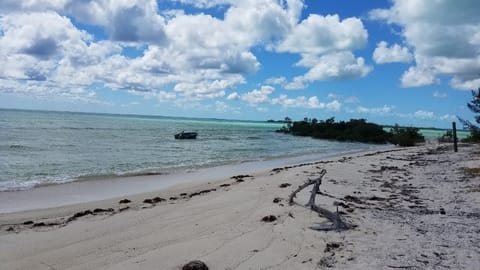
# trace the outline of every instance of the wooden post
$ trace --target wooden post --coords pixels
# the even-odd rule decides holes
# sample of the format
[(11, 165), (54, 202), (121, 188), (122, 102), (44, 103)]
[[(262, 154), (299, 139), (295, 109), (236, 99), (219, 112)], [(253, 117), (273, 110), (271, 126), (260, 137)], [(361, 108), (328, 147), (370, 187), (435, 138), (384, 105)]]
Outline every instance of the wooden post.
[(453, 136), (454, 148), (454, 152), (458, 152), (458, 148), (457, 143), (458, 145), (458, 140), (456, 130), (456, 122), (452, 122), (452, 128)]

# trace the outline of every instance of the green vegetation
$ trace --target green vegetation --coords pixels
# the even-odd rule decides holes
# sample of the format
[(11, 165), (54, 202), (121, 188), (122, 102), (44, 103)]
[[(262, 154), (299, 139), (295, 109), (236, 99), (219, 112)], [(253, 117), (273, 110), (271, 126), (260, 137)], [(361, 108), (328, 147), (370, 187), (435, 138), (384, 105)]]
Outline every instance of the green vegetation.
[(292, 120), (288, 117), (286, 117), (282, 120), (272, 120), (274, 119), (267, 120), (267, 122), (272, 123), (287, 123), (287, 124), (292, 122)]
[(453, 131), (451, 130), (447, 130), (442, 136), (438, 138), (438, 142), (443, 143), (453, 143), (454, 141)]
[(391, 137), (390, 140), (391, 143), (402, 146), (413, 146), (417, 143), (423, 142), (425, 141), (424, 136), (419, 133), (419, 129), (414, 127), (400, 127), (397, 125), (395, 125), (390, 132)]
[(342, 121), (336, 123), (333, 117), (325, 120), (307, 119), (300, 121), (292, 122), (281, 128), (278, 132), (289, 133), (298, 136), (309, 136), (315, 138), (342, 141), (350, 141), (367, 143), (384, 144), (390, 142), (402, 146), (411, 146), (424, 141), (424, 139), (417, 128), (408, 127), (406, 128), (399, 127), (398, 125), (394, 126), (390, 132), (386, 132), (382, 126), (368, 122), (364, 119), (352, 119), (348, 122)]
[(462, 142), (467, 143), (480, 143), (480, 131), (476, 130), (471, 130), (469, 136), (461, 140)]
[[(462, 123), (466, 129), (470, 130), (470, 136), (462, 140), (464, 142), (471, 142), (480, 143), (480, 127), (470, 122), (470, 121), (459, 118), (459, 119)], [(474, 117), (477, 124), (480, 124), (480, 88), (476, 91), (472, 91), (472, 99), (473, 100), (468, 103), (467, 102), (467, 106), (473, 113), (478, 114)]]

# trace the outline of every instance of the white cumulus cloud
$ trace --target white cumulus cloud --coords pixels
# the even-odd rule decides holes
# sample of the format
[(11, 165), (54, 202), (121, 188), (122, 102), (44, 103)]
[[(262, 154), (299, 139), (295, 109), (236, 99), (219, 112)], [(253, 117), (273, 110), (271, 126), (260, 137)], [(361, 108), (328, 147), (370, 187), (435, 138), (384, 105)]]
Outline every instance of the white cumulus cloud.
[(434, 71), (430, 70), (423, 69), (416, 67), (411, 67), (405, 72), (404, 72), (401, 78), (401, 86), (404, 87), (416, 87), (430, 85), (439, 83), (439, 79), (437, 78), (436, 77)]
[(284, 87), (287, 89), (303, 89), (311, 82), (317, 81), (354, 79), (364, 77), (373, 69), (365, 64), (365, 60), (361, 57), (355, 57), (352, 51), (363, 48), (366, 44), (368, 39), (368, 33), (360, 19), (353, 17), (341, 20), (338, 15), (330, 15), (324, 16), (312, 14), (294, 27), (289, 35), (280, 43), (276, 47), (277, 51), (282, 52), (299, 53), (302, 58), (296, 65), (310, 69), (306, 74), (294, 78)]
[(352, 52), (346, 51), (341, 52), (333, 53), (317, 57), (311, 57), (307, 60), (305, 57), (300, 64), (310, 67), (310, 70), (304, 75), (295, 77), (294, 80), (285, 88), (292, 89), (303, 89), (308, 83), (316, 81), (341, 80), (347, 80), (359, 78), (367, 76), (371, 71), (373, 67), (366, 65), (364, 59), (361, 57), (355, 58)]
[(430, 111), (419, 110), (414, 113), (414, 117), (422, 119), (433, 119), (435, 118), (435, 114), (434, 113)]
[(393, 44), (392, 46), (388, 47), (388, 42), (383, 41), (379, 43), (374, 51), (373, 56), (374, 61), (378, 64), (393, 63), (398, 62), (403, 63), (407, 63), (413, 61), (413, 56), (406, 47), (403, 47), (397, 44)]
[[(69, 0), (33, 0), (23, 1), (5, 0), (0, 2), (0, 81), (0, 92), (22, 91), (26, 94), (37, 97), (62, 96), (92, 101), (96, 99), (96, 89), (108, 88), (114, 91), (120, 90), (138, 96), (157, 99), (161, 102), (181, 102), (193, 106), (203, 100), (214, 99), (240, 100), (254, 106), (261, 104), (272, 104), (273, 87), (265, 85), (260, 88), (243, 94), (237, 91), (238, 86), (246, 83), (246, 77), (263, 68), (256, 54), (258, 50), (266, 50), (270, 53), (294, 53), (301, 57), (296, 67), (307, 68), (306, 74), (293, 78), (279, 76), (265, 80), (265, 84), (280, 85), (288, 89), (300, 89), (315, 81), (324, 80), (347, 80), (366, 76), (372, 69), (362, 57), (355, 56), (354, 51), (365, 47), (369, 35), (360, 19), (354, 17), (341, 19), (338, 15), (310, 15), (302, 20), (302, 11), (306, 6), (303, 0), (214, 0), (210, 1), (174, 0), (167, 1), (145, 0), (89, 0), (85, 1)], [(282, 104), (301, 104), (308, 108), (340, 109), (341, 102), (322, 103), (316, 97), (292, 98), (285, 97)], [(183, 10), (168, 10), (168, 3), (172, 1), (194, 6)], [(211, 16), (203, 8), (217, 8)]]
[(275, 89), (272, 87), (267, 85), (263, 85), (260, 89), (256, 89), (241, 95), (241, 99), (249, 104), (253, 106), (255, 106), (262, 103), (268, 103), (270, 100), (269, 96), (273, 93)]
[(332, 111), (339, 111), (342, 105), (339, 101), (335, 100), (328, 103), (320, 102), (317, 96), (313, 96), (308, 98), (304, 96), (300, 96), (295, 98), (290, 98), (286, 95), (282, 94), (279, 97), (272, 99), (272, 104), (277, 104), (282, 106), (286, 108), (295, 108), (318, 109), (326, 109)]
[(384, 105), (383, 107), (369, 108), (361, 106), (358, 106), (356, 110), (356, 112), (361, 113), (363, 113), (375, 115), (382, 115), (390, 113), (394, 110), (395, 107), (394, 106)]
[(439, 76), (451, 76), (450, 85), (458, 89), (469, 89), (478, 87), (480, 80), (480, 52), (479, 48), (480, 24), (480, 1), (474, 0), (451, 1), (443, 0), (426, 0), (422, 1), (408, 0), (393, 0), (391, 8), (374, 10), (369, 13), (372, 19), (384, 20), (390, 24), (399, 25), (402, 29), (401, 33), (407, 45), (413, 49), (416, 66), (411, 68), (403, 74), (401, 81), (403, 86), (412, 87), (436, 84)]
[(436, 91), (433, 93), (433, 97), (438, 98), (447, 98), (448, 94), (447, 96), (447, 93), (439, 92), (440, 91)]
[(277, 50), (283, 52), (290, 52), (299, 53), (303, 55), (317, 55), (324, 54), (341, 50), (353, 50), (363, 48), (366, 44), (368, 37), (368, 33), (360, 19), (356, 18), (348, 18), (341, 21), (338, 15), (330, 15), (324, 16), (312, 14), (293, 29), (291, 34), (282, 42), (277, 46)]

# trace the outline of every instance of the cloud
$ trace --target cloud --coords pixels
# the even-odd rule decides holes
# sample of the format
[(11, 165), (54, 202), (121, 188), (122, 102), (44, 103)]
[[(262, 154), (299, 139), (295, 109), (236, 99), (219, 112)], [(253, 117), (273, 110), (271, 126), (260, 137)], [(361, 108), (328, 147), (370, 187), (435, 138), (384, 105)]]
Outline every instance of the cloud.
[(356, 58), (351, 51), (363, 48), (366, 44), (368, 39), (368, 33), (360, 19), (352, 17), (341, 20), (338, 15), (330, 15), (324, 16), (312, 14), (295, 26), (287, 37), (275, 47), (275, 51), (282, 52), (297, 53), (301, 55), (301, 60), (295, 65), (308, 68), (310, 70), (305, 74), (294, 78), (284, 87), (289, 90), (304, 89), (310, 83), (316, 81), (343, 80), (354, 79), (364, 77), (373, 69), (367, 65), (362, 57)]
[(290, 98), (286, 95), (282, 94), (277, 98), (272, 99), (271, 103), (276, 105), (280, 105), (286, 108), (295, 108), (318, 109), (326, 109), (332, 111), (339, 111), (342, 105), (339, 101), (335, 100), (328, 103), (320, 102), (317, 96), (313, 96), (308, 98), (304, 96), (300, 96), (295, 98)]
[(383, 115), (391, 113), (394, 109), (396, 107), (392, 106), (384, 105), (383, 107), (371, 108), (364, 107), (362, 106), (358, 106), (355, 112), (362, 113), (370, 114), (375, 115)]
[(337, 53), (326, 55), (319, 58), (317, 63), (303, 76), (306, 81), (327, 80), (340, 80), (353, 79), (357, 78), (364, 77), (373, 69), (366, 65), (362, 57), (355, 58), (353, 54), (349, 52), (340, 52)]
[(45, 12), (41, 13), (19, 14), (13, 14), (5, 15), (0, 17), (0, 33), (4, 33), (0, 37), (0, 55), (23, 54), (37, 58), (39, 60), (48, 60), (55, 56), (63, 51), (68, 51), (69, 41), (76, 43), (80, 43), (90, 40), (90, 36), (75, 28), (68, 18), (64, 17), (52, 12)]
[(23, 52), (23, 53), (34, 56), (40, 59), (47, 59), (56, 54), (58, 46), (55, 40), (54, 39), (49, 37), (50, 38), (40, 38), (36, 40), (33, 41), (33, 44), (29, 45), (21, 51)]
[(180, 82), (175, 85), (174, 90), (176, 92), (187, 98), (189, 100), (197, 100), (210, 99), (222, 97), (225, 95), (225, 89), (232, 87), (236, 82), (231, 80), (206, 80), (199, 82), (191, 82), (193, 83), (185, 82)]
[(457, 120), (457, 116), (449, 114), (440, 115), (440, 116), (431, 111), (422, 110), (418, 110), (413, 113), (403, 114), (397, 113), (396, 116), (404, 118), (417, 119), (421, 120), (425, 120), (425, 123), (431, 123), (431, 121), (440, 121), (449, 122)]
[(285, 85), (283, 84), (287, 83), (287, 79), (283, 76), (279, 77), (275, 77), (269, 78), (266, 80), (265, 81), (266, 84), (281, 85)]
[[(288, 89), (301, 88), (316, 80), (345, 80), (366, 76), (371, 70), (363, 58), (354, 56), (353, 51), (365, 47), (369, 35), (359, 18), (340, 19), (337, 15), (311, 15), (301, 21), (302, 11), (305, 5), (303, 0), (222, 0), (204, 1), (178, 0), (179, 4), (195, 6), (187, 8), (188, 12), (168, 10), (162, 1), (148, 0), (117, 1), (99, 0), (58, 0), (54, 1), (40, 0), (18, 1), (6, 0), (0, 2), (0, 79), (4, 81), (0, 86), (0, 92), (11, 91), (11, 87), (18, 87), (33, 96), (45, 97), (49, 95), (78, 97), (82, 100), (95, 101), (94, 89), (106, 88), (115, 91), (120, 90), (147, 98), (155, 98), (162, 102), (178, 101), (196, 103), (202, 100), (222, 98), (245, 82), (247, 77), (261, 69), (261, 64), (255, 54), (258, 48), (275, 53), (296, 53), (302, 57), (296, 66), (308, 68), (308, 72), (289, 81), (283, 76), (266, 80), (266, 84), (281, 85)], [(271, 104), (271, 94), (265, 85), (259, 89), (243, 94), (232, 93), (227, 96), (227, 100), (240, 99), (252, 105), (265, 103)], [(306, 97), (303, 105), (311, 107), (328, 105)], [(217, 8), (214, 16), (194, 9)], [(329, 109), (339, 108), (339, 103), (331, 103)], [(129, 50), (136, 50), (136, 55), (128, 54)]]
[(58, 85), (50, 83), (47, 81), (42, 81), (42, 83), (33, 80), (25, 81), (6, 80), (0, 78), (1, 92), (6, 93), (13, 94), (18, 96), (33, 97), (37, 99), (50, 101), (74, 103), (78, 102), (96, 104), (102, 104), (107, 105), (110, 103), (99, 101), (95, 92), (91, 90), (87, 90), (82, 87), (75, 87), (71, 86), (68, 88), (58, 87)]
[(256, 89), (246, 93), (241, 96), (241, 99), (246, 102), (252, 106), (255, 106), (262, 103), (266, 103), (270, 102), (269, 95), (273, 93), (275, 89), (273, 87), (269, 86), (263, 86), (259, 89)]
[(220, 113), (225, 113), (228, 109), (228, 105), (225, 103), (221, 101), (216, 101), (215, 104), (215, 110)]
[[(78, 92), (78, 88), (86, 88), (96, 80), (97, 75), (91, 65), (98, 64), (110, 54), (115, 53), (116, 49), (105, 42), (93, 43), (93, 37), (85, 32), (77, 29), (71, 22), (69, 18), (60, 15), (54, 12), (33, 12), (29, 13), (16, 13), (0, 16), (0, 62), (3, 66), (0, 70), (0, 78), (19, 81), (19, 87), (26, 84), (20, 81), (25, 80), (29, 81), (27, 89), (32, 96), (42, 97), (47, 94), (69, 96), (65, 93), (70, 91), (72, 95), (81, 95), (85, 92), (92, 92), (86, 90)], [(0, 85), (0, 91), (6, 91), (4, 85)]]
[(404, 87), (413, 87), (426, 86), (434, 84), (439, 84), (440, 80), (436, 78), (435, 73), (434, 71), (430, 70), (423, 69), (416, 67), (411, 67), (405, 72), (404, 72), (401, 78), (401, 86)]
[[(156, 11), (156, 3), (142, 1), (143, 5), (134, 5), (135, 2), (122, 3), (101, 1), (75, 2), (65, 1), (64, 5), (50, 6), (59, 12), (34, 10), (44, 10), (40, 5), (28, 5), (32, 12), (23, 14), (19, 10), (0, 17), (0, 61), (7, 68), (0, 70), (0, 77), (23, 80), (32, 80), (42, 83), (48, 82), (58, 88), (89, 87), (95, 82), (115, 90), (155, 91), (170, 86), (175, 96), (195, 100), (222, 97), (227, 89), (244, 82), (243, 74), (255, 73), (261, 65), (249, 50), (227, 39), (230, 37), (219, 34), (229, 32), (224, 22), (206, 15), (192, 16), (180, 15), (171, 20), (168, 25), (157, 25), (149, 20), (153, 18), (160, 20)], [(76, 19), (91, 25), (101, 25), (111, 32), (111, 40), (97, 40), (88, 33), (76, 28), (68, 17), (59, 14), (74, 13)], [(122, 50), (129, 43), (140, 43), (144, 45), (143, 54), (133, 59), (122, 55)], [(128, 20), (123, 18), (129, 25), (115, 25), (111, 18), (116, 13), (130, 16)], [(155, 33), (164, 33), (168, 39), (166, 43), (156, 40)], [(214, 33), (206, 31), (197, 35), (200, 29), (213, 29)], [(146, 24), (140, 29), (135, 28), (137, 24)], [(128, 35), (120, 32), (129, 28)], [(20, 8), (12, 4), (9, 8)], [(155, 32), (148, 27), (156, 27)], [(35, 0), (28, 3), (40, 3)], [(212, 38), (204, 39), (211, 34)], [(206, 27), (200, 27), (204, 22)]]
[(157, 13), (158, 7), (157, 2), (153, 0), (113, 1), (72, 1), (67, 1), (62, 11), (78, 20), (80, 22), (92, 25), (97, 25), (105, 28), (112, 40), (121, 42), (132, 43), (147, 43), (161, 45), (167, 42), (164, 29), (165, 25), (165, 19)]
[(152, 99), (152, 98), (156, 99), (160, 102), (174, 102), (177, 98), (178, 97), (174, 93), (163, 91), (138, 91), (131, 89), (133, 90), (128, 90), (128, 93), (133, 95), (145, 97), (143, 98), (148, 99)]
[(346, 103), (360, 103), (360, 99), (359, 98), (354, 96), (349, 96), (351, 97), (347, 97), (344, 101)]
[(303, 76), (296, 76), (298, 77), (294, 77), (293, 80), (285, 85), (285, 89), (290, 90), (298, 90), (303, 89), (307, 87), (306, 82), (306, 81)]
[(191, 5), (197, 8), (205, 9), (206, 8), (212, 8), (217, 6), (228, 5), (229, 5), (235, 2), (234, 0), (173, 0), (174, 2), (178, 2), (187, 5)]
[(364, 59), (361, 57), (356, 58), (351, 52), (345, 51), (341, 52), (333, 53), (316, 58), (314, 61), (313, 58), (306, 60), (300, 63), (303, 65), (308, 66), (312, 63), (311, 69), (304, 75), (295, 77), (293, 81), (287, 86), (291, 89), (299, 89), (304, 88), (306, 84), (316, 81), (343, 80), (349, 80), (367, 76), (371, 71), (373, 67), (366, 65)]
[(329, 93), (327, 96), (328, 99), (337, 99), (341, 97), (333, 93)]
[(277, 51), (283, 52), (298, 53), (304, 55), (318, 55), (325, 54), (342, 50), (353, 50), (362, 48), (367, 44), (368, 34), (360, 19), (354, 18), (348, 18), (341, 21), (338, 15), (328, 15), (324, 17), (320, 15), (312, 14), (292, 29), (291, 34), (286, 37), (284, 41), (279, 44), (276, 48)]
[(438, 98), (447, 98), (448, 95), (446, 94), (448, 93), (444, 93), (437, 91), (436, 90), (433, 94), (433, 97)]
[(227, 100), (238, 100), (240, 99), (240, 95), (236, 92), (234, 92), (232, 93), (227, 96)]
[(450, 82), (450, 85), (455, 88), (459, 89), (468, 90), (474, 90), (479, 88), (480, 84), (480, 78), (476, 78), (475, 76), (467, 76), (463, 77), (459, 76), (455, 76)]
[(158, 8), (157, 1), (151, 0), (115, 1), (100, 0), (96, 1), (92, 0), (85, 1), (67, 0), (52, 1), (44, 0), (18, 1), (10, 0), (6, 0), (0, 3), (0, 8), (5, 14), (20, 13), (43, 12), (54, 12), (66, 16), (72, 17), (77, 21), (89, 25), (93, 25), (103, 27), (107, 32), (112, 40), (122, 42), (132, 43), (143, 42), (157, 44), (164, 44), (166, 37), (164, 31), (164, 18), (157, 13)]
[[(319, 101), (318, 97), (314, 96), (309, 97), (301, 96), (291, 98), (284, 94), (282, 94), (277, 97), (271, 97), (275, 90), (275, 88), (271, 86), (267, 85), (263, 85), (260, 89), (255, 89), (249, 92), (242, 94), (238, 94), (236, 91), (227, 96), (227, 100), (240, 100), (245, 102), (251, 106), (258, 108), (262, 105), (270, 104), (271, 105), (279, 105), (285, 108), (293, 108), (316, 109), (323, 109), (331, 111), (340, 111), (342, 104), (339, 100), (333, 100), (327, 103)], [(262, 107), (263, 110), (267, 108)]]
[(436, 0), (414, 1), (393, 0), (392, 6), (388, 9), (378, 9), (370, 12), (370, 18), (385, 21), (390, 24), (399, 25), (402, 29), (401, 33), (406, 44), (414, 50), (415, 67), (410, 67), (402, 77), (402, 86), (412, 87), (436, 84), (439, 76), (451, 76), (450, 86), (459, 89), (471, 89), (473, 85), (478, 87), (480, 79), (480, 50), (478, 50), (480, 43), (480, 15), (480, 2), (475, 0), (454, 1)]
[[(296, 21), (296, 18), (291, 17), (292, 14), (287, 7), (282, 7), (278, 1), (266, 0), (261, 1), (248, 1), (229, 8), (225, 15), (225, 22), (228, 26), (230, 31), (235, 37), (235, 41), (246, 46), (252, 46), (255, 44), (264, 44), (268, 45), (273, 44), (282, 39), (290, 30), (292, 22)], [(294, 14), (296, 17), (298, 14)]]
[(402, 47), (398, 44), (394, 44), (390, 47), (388, 47), (388, 42), (382, 41), (377, 44), (377, 48), (374, 50), (373, 57), (374, 61), (378, 64), (393, 63), (397, 62), (402, 63), (408, 63), (413, 60), (413, 56), (406, 47)]
[(34, 69), (27, 69), (24, 74), (27, 76), (27, 80), (42, 81), (46, 81), (46, 79), (47, 79), (45, 75), (41, 73), (41, 71)]
[(435, 118), (435, 114), (434, 113), (430, 111), (419, 110), (414, 113), (414, 117), (422, 119), (433, 119)]
[(454, 115), (446, 114), (439, 117), (439, 119), (443, 121), (454, 121), (458, 118)]
[(0, 14), (3, 13), (5, 14), (13, 12), (19, 12), (46, 11), (53, 10), (57, 11), (62, 9), (65, 5), (67, 1), (60, 0), (60, 1), (43, 0), (29, 1), (5, 0), (0, 1)]
[(327, 96), (328, 99), (335, 100), (343, 100), (343, 102), (348, 103), (360, 103), (360, 99), (358, 97), (354, 96), (345, 97), (342, 95), (338, 95), (333, 93), (329, 93)]

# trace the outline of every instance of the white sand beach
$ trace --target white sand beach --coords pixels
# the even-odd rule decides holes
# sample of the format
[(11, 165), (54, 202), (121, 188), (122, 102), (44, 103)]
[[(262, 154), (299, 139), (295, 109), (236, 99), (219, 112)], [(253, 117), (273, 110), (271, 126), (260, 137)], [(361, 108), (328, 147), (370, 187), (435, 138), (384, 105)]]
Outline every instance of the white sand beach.
[[(232, 175), (198, 183), (183, 183), (153, 192), (53, 208), (0, 214), (0, 270), (16, 269), (179, 269), (190, 260), (201, 260), (211, 269), (447, 269), (477, 269), (480, 264), (480, 149), (479, 145), (461, 145), (457, 154), (447, 145), (428, 144), (423, 146), (356, 154), (281, 167), (253, 171), (242, 175)], [(343, 220), (352, 226), (346, 231), (312, 231), (311, 226), (327, 220), (304, 206), (310, 195), (310, 187), (299, 193), (293, 205), (288, 204), (289, 195), (301, 184), (316, 177), (322, 169), (327, 169), (316, 200), (316, 204), (331, 211), (337, 210), (333, 202), (339, 203), (339, 211)], [(261, 221), (265, 216), (275, 216), (271, 220)]]

